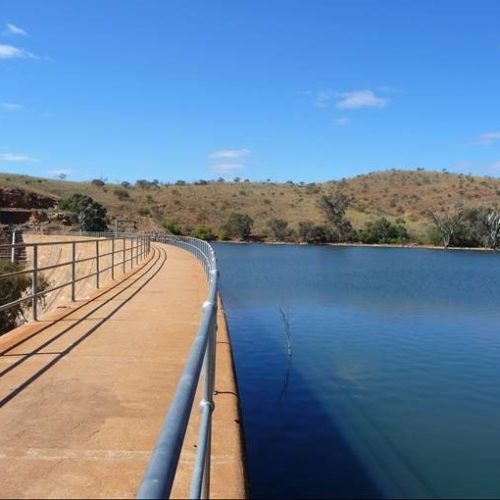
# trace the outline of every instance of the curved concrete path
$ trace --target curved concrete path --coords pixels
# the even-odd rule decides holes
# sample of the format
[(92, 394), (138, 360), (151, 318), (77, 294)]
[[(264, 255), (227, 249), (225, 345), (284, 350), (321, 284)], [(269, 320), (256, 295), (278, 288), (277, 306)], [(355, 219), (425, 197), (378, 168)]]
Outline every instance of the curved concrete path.
[[(129, 273), (125, 279), (102, 290), (89, 301), (73, 303), (43, 318), (37, 323), (23, 326), (0, 338), (0, 498), (130, 498), (135, 496), (187, 357), (201, 317), (201, 305), (207, 295), (207, 286), (200, 266), (188, 252), (168, 246), (154, 244), (151, 258), (142, 266)], [(244, 498), (245, 490), (240, 428), (231, 356), (223, 312), (219, 318), (216, 410), (214, 414), (213, 462), (211, 492), (212, 498)], [(194, 410), (192, 416), (173, 492), (174, 497), (186, 497), (195, 454), (199, 412)]]

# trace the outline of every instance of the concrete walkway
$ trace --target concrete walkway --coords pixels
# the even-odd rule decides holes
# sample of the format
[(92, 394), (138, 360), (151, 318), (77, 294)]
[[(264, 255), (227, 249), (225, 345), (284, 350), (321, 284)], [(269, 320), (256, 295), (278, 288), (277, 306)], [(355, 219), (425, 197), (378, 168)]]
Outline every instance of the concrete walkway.
[[(201, 305), (207, 295), (207, 287), (200, 266), (188, 252), (168, 246), (154, 244), (151, 258), (141, 267), (128, 274), (125, 279), (102, 290), (89, 301), (74, 303), (47, 316), (37, 323), (24, 326), (0, 338), (0, 498), (130, 498), (135, 496), (187, 357), (201, 317)], [(243, 498), (245, 493), (240, 427), (232, 363), (223, 313), (221, 311), (218, 341), (216, 410), (214, 414), (214, 435), (211, 498)], [(173, 497), (186, 497), (195, 453), (200, 412), (194, 409), (173, 492)]]

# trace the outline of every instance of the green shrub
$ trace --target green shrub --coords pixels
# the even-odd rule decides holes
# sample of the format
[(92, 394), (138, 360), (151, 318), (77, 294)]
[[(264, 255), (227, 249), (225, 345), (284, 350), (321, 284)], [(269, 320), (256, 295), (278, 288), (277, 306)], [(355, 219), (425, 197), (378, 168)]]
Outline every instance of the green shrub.
[(174, 235), (182, 235), (182, 232), (180, 228), (176, 222), (166, 220), (162, 222), (162, 224), (163, 228), (168, 232)]
[(201, 225), (194, 228), (194, 229), (191, 234), (193, 237), (207, 241), (215, 240), (215, 236), (212, 230), (209, 226), (205, 225)]
[(249, 215), (240, 213), (232, 213), (229, 217), (226, 223), (223, 228), (229, 237), (236, 237), (242, 239), (246, 239), (250, 236), (254, 221)]
[(114, 190), (114, 194), (119, 200), (123, 200), (131, 198), (129, 192), (124, 189), (118, 188)]
[(286, 241), (290, 235), (290, 231), (288, 227), (288, 221), (282, 219), (276, 218), (268, 220), (267, 224), (270, 229), (271, 233), (273, 237), (276, 241)]
[(221, 228), (219, 232), (219, 239), (222, 241), (227, 241), (230, 239), (228, 234), (225, 228)]
[[(11, 263), (10, 261), (0, 260), (0, 305), (6, 304), (14, 301), (20, 299), (22, 295), (31, 285), (31, 280), (29, 275), (25, 274), (12, 277), (2, 278), (1, 275), (22, 270), (21, 264)], [(0, 335), (16, 327), (18, 323), (18, 320), (22, 313), (22, 303), (0, 312)]]
[(78, 221), (81, 230), (90, 232), (95, 231), (105, 231), (107, 228), (107, 211), (105, 207), (88, 196), (79, 194), (75, 194), (70, 197), (62, 199), (58, 205), (60, 209), (70, 211), (75, 214), (75, 221)]
[(383, 216), (372, 223), (368, 223), (366, 227), (358, 233), (359, 240), (364, 243), (373, 244), (401, 244), (409, 242), (409, 236), (404, 221), (400, 219), (394, 224), (389, 221)]
[[(32, 285), (32, 278), (31, 273), (22, 274), (15, 276), (2, 278), (2, 275), (20, 271), (25, 267), (18, 263), (12, 263), (7, 260), (0, 260), (0, 306), (20, 299), (26, 291), (30, 289)], [(28, 308), (32, 302), (26, 302), (14, 306), (6, 310), (0, 312), (0, 335), (5, 333), (18, 326), (19, 320), (23, 315), (23, 309)], [(37, 291), (43, 291), (49, 287), (49, 283), (43, 275), (38, 274)], [(43, 304), (45, 300), (45, 296), (39, 296), (37, 301)]]

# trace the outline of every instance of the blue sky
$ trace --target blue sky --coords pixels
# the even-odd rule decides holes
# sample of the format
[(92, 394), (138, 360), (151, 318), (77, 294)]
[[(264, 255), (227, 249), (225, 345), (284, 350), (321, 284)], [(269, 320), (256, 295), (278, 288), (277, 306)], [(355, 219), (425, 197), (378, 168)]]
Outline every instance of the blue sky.
[(145, 178), (166, 181), (240, 177), (261, 180), (322, 181), (391, 168), (422, 168), (500, 176), (500, 5), (499, 1), (420, 0), (350, 1), (321, 0), (161, 0), (2, 0), (0, 11), (0, 171), (51, 177), (63, 172), (71, 179), (107, 178), (110, 182)]

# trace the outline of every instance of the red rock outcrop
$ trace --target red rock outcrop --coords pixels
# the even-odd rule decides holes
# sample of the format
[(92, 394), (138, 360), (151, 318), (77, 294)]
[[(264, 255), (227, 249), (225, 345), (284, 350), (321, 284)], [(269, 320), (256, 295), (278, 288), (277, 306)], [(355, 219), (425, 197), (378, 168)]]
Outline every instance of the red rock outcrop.
[(0, 187), (0, 208), (34, 209), (53, 209), (57, 204), (57, 199), (53, 197), (42, 195), (34, 192), (22, 190), (17, 188), (10, 188)]

